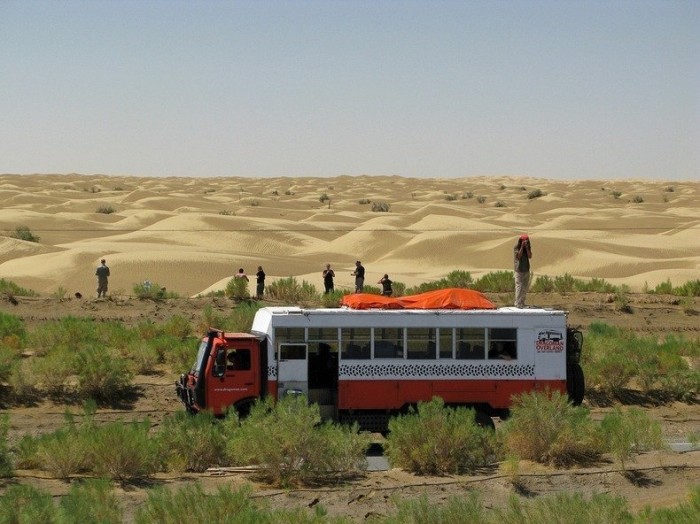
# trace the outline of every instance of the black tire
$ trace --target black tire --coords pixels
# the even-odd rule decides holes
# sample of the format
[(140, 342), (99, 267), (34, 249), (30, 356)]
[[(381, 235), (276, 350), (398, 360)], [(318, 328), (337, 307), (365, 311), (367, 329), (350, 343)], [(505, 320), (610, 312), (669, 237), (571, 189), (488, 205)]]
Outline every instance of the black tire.
[(573, 405), (577, 406), (582, 403), (585, 393), (585, 378), (581, 366), (577, 363), (569, 365), (567, 372), (567, 390), (569, 398)]
[(476, 424), (484, 428), (488, 429), (495, 430), (495, 425), (492, 418), (487, 414), (482, 411), (477, 410), (475, 413), (475, 420)]

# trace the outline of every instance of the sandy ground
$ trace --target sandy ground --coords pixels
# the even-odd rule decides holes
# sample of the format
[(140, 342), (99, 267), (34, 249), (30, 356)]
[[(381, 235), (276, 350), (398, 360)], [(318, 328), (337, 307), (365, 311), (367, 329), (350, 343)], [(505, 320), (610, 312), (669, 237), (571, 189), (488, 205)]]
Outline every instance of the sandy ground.
[[(95, 294), (94, 270), (103, 256), (112, 270), (111, 291), (131, 294), (134, 284), (149, 280), (187, 297), (222, 288), (240, 267), (253, 274), (261, 264), (270, 282), (290, 275), (322, 288), (321, 272), (327, 262), (336, 269), (336, 287), (352, 289), (354, 261), (360, 258), (367, 270), (367, 283), (376, 283), (385, 272), (395, 281), (411, 286), (441, 278), (455, 269), (471, 272), (475, 278), (492, 271), (512, 270), (512, 247), (521, 232), (531, 235), (534, 276), (570, 274), (580, 278), (602, 278), (637, 290), (670, 280), (675, 286), (697, 278), (700, 267), (700, 183), (692, 182), (624, 180), (598, 181), (562, 181), (506, 177), (480, 177), (457, 179), (416, 179), (397, 177), (280, 178), (261, 179), (229, 178), (145, 178), (67, 175), (0, 175), (0, 230), (8, 236), (0, 236), (0, 277), (45, 294), (80, 291), (84, 296)], [(38, 244), (9, 237), (19, 226), (28, 227), (40, 240)], [(373, 204), (387, 204), (389, 212), (372, 212)], [(528, 198), (538, 191), (543, 196)]]
[[(425, 496), (431, 503), (440, 504), (452, 497), (477, 492), (487, 508), (504, 506), (511, 495), (529, 499), (560, 492), (590, 494), (605, 493), (624, 497), (633, 511), (641, 510), (646, 504), (656, 508), (673, 506), (685, 500), (691, 486), (700, 484), (700, 450), (682, 453), (667, 451), (646, 453), (636, 457), (625, 474), (609, 456), (592, 467), (558, 470), (523, 461), (519, 466), (520, 479), (517, 484), (495, 464), (476, 475), (435, 477), (416, 476), (398, 469), (371, 472), (342, 484), (309, 489), (283, 490), (260, 484), (251, 473), (234, 470), (214, 470), (200, 474), (171, 475), (159, 474), (149, 482), (114, 487), (127, 509), (128, 519), (146, 499), (148, 488), (159, 485), (178, 487), (197, 480), (209, 491), (221, 485), (238, 486), (248, 482), (254, 485), (254, 496), (275, 507), (288, 508), (324, 506), (331, 515), (346, 515), (359, 522), (370, 516), (390, 515), (395, 511), (395, 501)], [(532, 294), (532, 303), (568, 309), (571, 323), (585, 327), (596, 321), (635, 329), (642, 334), (677, 334), (696, 339), (700, 327), (697, 316), (689, 315), (673, 296), (631, 295), (632, 313), (619, 313), (605, 295), (588, 293), (567, 295), (551, 294)], [(68, 314), (97, 319), (116, 319), (131, 325), (148, 318), (158, 321), (176, 313), (197, 322), (204, 306), (209, 305), (224, 312), (232, 307), (231, 300), (216, 298), (176, 299), (161, 302), (145, 301), (131, 298), (85, 299), (19, 298), (16, 305), (5, 298), (0, 300), (0, 310), (20, 316), (32, 330), (38, 328), (43, 320), (60, 317)], [(136, 377), (138, 394), (134, 400), (118, 409), (100, 409), (95, 417), (100, 422), (149, 418), (157, 427), (164, 415), (183, 409), (174, 392), (175, 374), (163, 374)], [(11, 415), (10, 441), (16, 441), (21, 435), (53, 431), (62, 424), (67, 405), (46, 401), (33, 406), (3, 405), (3, 411)], [(674, 403), (662, 404), (635, 396), (652, 418), (661, 421), (665, 437), (671, 442), (687, 441), (691, 434), (700, 432), (700, 408), (695, 404)], [(15, 477), (2, 482), (2, 487), (14, 482), (29, 483), (60, 497), (69, 491), (71, 483), (49, 478), (44, 472), (19, 470)], [(596, 419), (602, 417), (612, 406), (593, 397), (585, 402)], [(509, 296), (489, 295), (494, 302), (508, 302)], [(696, 299), (694, 308), (700, 311), (700, 299)]]

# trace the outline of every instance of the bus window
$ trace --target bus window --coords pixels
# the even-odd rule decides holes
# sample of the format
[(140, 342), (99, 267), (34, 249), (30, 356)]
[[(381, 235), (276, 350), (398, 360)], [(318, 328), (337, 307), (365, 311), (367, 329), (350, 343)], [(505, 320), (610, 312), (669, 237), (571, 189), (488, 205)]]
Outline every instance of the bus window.
[(342, 348), (341, 359), (370, 359), (371, 328), (341, 328), (341, 340)]
[(374, 358), (403, 358), (403, 340), (404, 332), (403, 328), (374, 328)]
[(305, 342), (305, 328), (275, 328), (275, 338), (278, 343), (299, 342)]
[(306, 359), (306, 350), (307, 346), (304, 344), (280, 344), (280, 360), (302, 360)]
[(407, 340), (408, 348), (407, 355), (408, 359), (436, 359), (436, 328), (407, 328)]
[(444, 358), (450, 359), (453, 358), (454, 336), (454, 328), (439, 328), (439, 358), (443, 359)]
[(483, 328), (458, 328), (456, 331), (457, 346), (456, 359), (480, 360), (485, 358), (485, 351), (486, 343), (485, 338), (486, 330)]
[(513, 328), (491, 328), (489, 331), (489, 347), (488, 358), (493, 359), (510, 360), (517, 359), (517, 329)]

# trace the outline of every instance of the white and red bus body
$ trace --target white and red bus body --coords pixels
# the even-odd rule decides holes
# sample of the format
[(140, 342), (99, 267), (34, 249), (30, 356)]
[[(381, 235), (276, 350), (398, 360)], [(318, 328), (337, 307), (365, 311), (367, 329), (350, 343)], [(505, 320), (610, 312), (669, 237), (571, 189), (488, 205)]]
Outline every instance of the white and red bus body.
[(320, 405), (323, 416), (346, 422), (358, 421), (365, 430), (384, 431), (390, 416), (420, 402), (439, 396), (449, 405), (471, 406), (484, 416), (504, 416), (512, 404), (512, 395), (535, 390), (567, 391), (574, 403), (580, 403), (583, 396), (583, 376), (578, 361), (582, 344), (581, 332), (566, 328), (566, 312), (557, 310), (505, 308), (486, 310), (392, 310), (306, 309), (295, 307), (265, 307), (256, 313), (250, 334), (230, 334), (214, 332), (202, 341), (197, 362), (190, 373), (182, 376), (178, 386), (178, 394), (190, 410), (211, 409), (218, 415), (231, 406), (244, 413), (255, 399), (268, 394), (276, 398), (289, 394), (303, 394)]

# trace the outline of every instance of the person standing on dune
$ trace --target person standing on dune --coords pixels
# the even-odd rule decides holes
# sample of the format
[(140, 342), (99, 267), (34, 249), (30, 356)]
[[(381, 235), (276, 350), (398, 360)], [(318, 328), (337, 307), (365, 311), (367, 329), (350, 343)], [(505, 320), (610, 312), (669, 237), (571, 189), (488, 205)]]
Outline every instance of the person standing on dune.
[(522, 234), (519, 238), (513, 250), (514, 254), (515, 295), (515, 307), (521, 308), (525, 308), (525, 301), (530, 282), (530, 260), (532, 255), (529, 237), (527, 234)]
[(362, 265), (360, 260), (356, 260), (356, 270), (350, 275), (355, 276), (355, 293), (362, 293), (364, 285), (365, 269)]
[(97, 267), (95, 275), (97, 276), (98, 282), (97, 293), (97, 297), (105, 297), (108, 289), (108, 279), (110, 275), (110, 270), (106, 263), (106, 259), (101, 259), (101, 265)]

